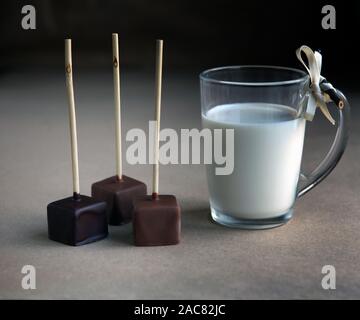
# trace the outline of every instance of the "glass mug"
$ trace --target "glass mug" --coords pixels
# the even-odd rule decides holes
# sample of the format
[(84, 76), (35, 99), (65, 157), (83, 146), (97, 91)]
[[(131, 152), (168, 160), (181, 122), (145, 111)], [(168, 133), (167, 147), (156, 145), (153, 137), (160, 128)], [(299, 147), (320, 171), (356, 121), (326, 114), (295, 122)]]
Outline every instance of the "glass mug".
[(223, 226), (251, 229), (265, 229), (279, 226), (289, 221), (292, 217), (295, 200), (310, 190), (325, 178), (334, 168), (340, 159), (345, 149), (348, 135), (349, 106), (343, 94), (339, 92), (346, 104), (343, 109), (336, 108), (339, 112), (336, 135), (330, 150), (320, 164), (307, 176), (300, 172), (306, 123), (304, 115), (310, 93), (308, 74), (300, 70), (290, 68), (267, 66), (230, 66), (206, 70), (200, 74), (202, 118), (203, 128), (216, 129), (234, 129), (234, 169), (230, 175), (215, 175), (216, 164), (207, 164), (206, 169), (212, 219)]

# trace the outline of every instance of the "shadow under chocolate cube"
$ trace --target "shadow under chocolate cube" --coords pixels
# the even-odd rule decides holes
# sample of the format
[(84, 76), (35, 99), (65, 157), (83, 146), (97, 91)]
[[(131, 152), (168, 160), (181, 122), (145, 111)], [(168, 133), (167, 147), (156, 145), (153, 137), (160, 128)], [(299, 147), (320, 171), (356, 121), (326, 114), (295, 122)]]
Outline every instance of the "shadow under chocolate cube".
[(174, 245), (180, 243), (181, 216), (179, 204), (174, 196), (170, 195), (157, 195), (156, 199), (153, 196), (147, 195), (148, 196), (139, 197), (134, 200), (133, 225), (135, 246), (155, 246)]
[(146, 195), (147, 189), (146, 185), (142, 182), (127, 176), (122, 175), (121, 181), (115, 176), (96, 182), (92, 186), (92, 197), (97, 200), (107, 202), (107, 211), (108, 221), (110, 225), (119, 225), (127, 223), (132, 220), (133, 202), (133, 197)]
[(50, 203), (47, 208), (48, 230), (48, 234), (50, 239), (55, 241), (74, 246), (78, 246), (97, 241), (104, 238), (108, 235), (108, 227), (106, 213), (106, 203), (97, 201), (88, 196), (78, 195), (78, 197), (70, 197)]

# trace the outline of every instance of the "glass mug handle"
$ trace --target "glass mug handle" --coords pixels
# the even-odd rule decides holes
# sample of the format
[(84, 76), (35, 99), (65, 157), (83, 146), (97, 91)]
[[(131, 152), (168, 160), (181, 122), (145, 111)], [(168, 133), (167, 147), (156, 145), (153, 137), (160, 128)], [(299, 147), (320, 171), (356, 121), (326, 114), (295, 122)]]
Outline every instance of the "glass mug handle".
[(347, 143), (349, 131), (349, 127), (350, 107), (348, 102), (346, 98), (343, 93), (337, 90), (340, 95), (345, 103), (344, 107), (342, 109), (336, 108), (339, 112), (339, 116), (337, 124), (337, 129), (336, 133), (335, 138), (328, 153), (318, 166), (308, 175), (301, 173), (297, 193), (297, 197), (301, 197), (313, 188), (328, 176), (333, 169), (334, 169), (341, 158), (344, 152)]

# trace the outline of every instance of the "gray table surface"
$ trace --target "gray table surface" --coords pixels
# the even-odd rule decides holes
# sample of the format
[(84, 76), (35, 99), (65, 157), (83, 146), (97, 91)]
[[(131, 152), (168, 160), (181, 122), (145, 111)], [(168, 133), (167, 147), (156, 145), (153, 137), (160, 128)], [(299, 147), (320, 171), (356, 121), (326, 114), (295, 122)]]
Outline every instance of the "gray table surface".
[[(353, 107), (352, 131), (347, 151), (335, 171), (320, 185), (296, 203), (294, 219), (284, 227), (263, 231), (242, 231), (222, 227), (210, 222), (207, 189), (204, 168), (200, 165), (178, 165), (162, 166), (160, 176), (160, 192), (177, 195), (182, 207), (182, 243), (176, 246), (146, 248), (132, 246), (132, 226), (110, 227), (110, 236), (105, 240), (81, 247), (69, 247), (47, 239), (46, 205), (50, 202), (71, 195), (71, 184), (67, 105), (62, 70), (50, 73), (11, 73), (0, 76), (0, 298), (56, 299), (213, 299), (360, 298), (360, 231), (359, 129), (356, 124), (359, 118), (356, 108), (359, 103), (359, 94), (349, 94)], [(112, 82), (112, 73), (77, 72), (74, 76), (78, 117), (81, 191), (89, 195), (91, 182), (114, 175), (114, 136)], [(200, 126), (199, 93), (197, 74), (166, 74), (164, 82), (162, 128), (191, 128)], [(153, 117), (153, 75), (128, 72), (123, 75), (123, 133), (134, 127), (147, 128), (147, 121)], [(329, 146), (335, 130), (318, 116), (316, 123), (308, 124), (304, 161), (309, 168), (319, 161)], [(26, 264), (35, 265), (37, 272), (37, 290), (23, 290), (21, 286), (21, 267)], [(336, 290), (324, 290), (321, 286), (321, 267), (328, 264), (335, 266), (337, 273)], [(151, 167), (147, 165), (132, 166), (124, 164), (126, 174), (142, 180), (151, 185)]]

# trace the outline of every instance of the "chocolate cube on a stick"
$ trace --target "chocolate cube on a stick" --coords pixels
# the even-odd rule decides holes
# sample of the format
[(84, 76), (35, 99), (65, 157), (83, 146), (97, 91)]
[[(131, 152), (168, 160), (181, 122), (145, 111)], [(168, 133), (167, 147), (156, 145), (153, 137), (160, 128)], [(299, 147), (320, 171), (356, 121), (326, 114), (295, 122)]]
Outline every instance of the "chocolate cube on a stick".
[(88, 196), (80, 195), (79, 180), (78, 156), (76, 119), (72, 73), (71, 39), (65, 39), (65, 61), (66, 81), (69, 109), (72, 165), (73, 187), (73, 196), (50, 203), (47, 207), (48, 231), (48, 235), (51, 240), (57, 241), (68, 245), (77, 246), (93, 242), (105, 238), (108, 234), (108, 228), (106, 216), (106, 203), (102, 201), (97, 201)]
[(127, 223), (132, 220), (133, 198), (137, 196), (145, 195), (147, 191), (144, 183), (130, 177), (123, 175), (122, 170), (121, 137), (121, 119), (120, 96), (120, 81), (119, 70), (120, 66), (119, 61), (118, 34), (112, 34), (113, 62), (114, 96), (115, 107), (116, 159), (116, 175), (94, 183), (92, 186), (92, 195), (96, 200), (106, 201), (107, 205), (107, 211), (108, 221), (110, 225), (119, 225)]
[(160, 124), (161, 100), (162, 70), (163, 44), (163, 40), (157, 40), (156, 61), (156, 89), (155, 93), (156, 97), (155, 115), (156, 119), (155, 142), (154, 151), (153, 182), (153, 194), (135, 198), (134, 203), (133, 221), (134, 241), (136, 246), (156, 246), (173, 245), (178, 244), (180, 240), (181, 218), (181, 211), (179, 205), (175, 196), (171, 195), (159, 195), (159, 146)]
[(129, 222), (132, 220), (133, 202), (134, 197), (144, 195), (146, 194), (146, 185), (139, 181), (125, 175), (121, 175), (121, 179), (117, 176), (110, 177), (100, 181), (96, 182), (92, 185), (92, 195), (95, 199), (105, 201), (107, 204), (107, 217), (109, 225), (121, 225)]

